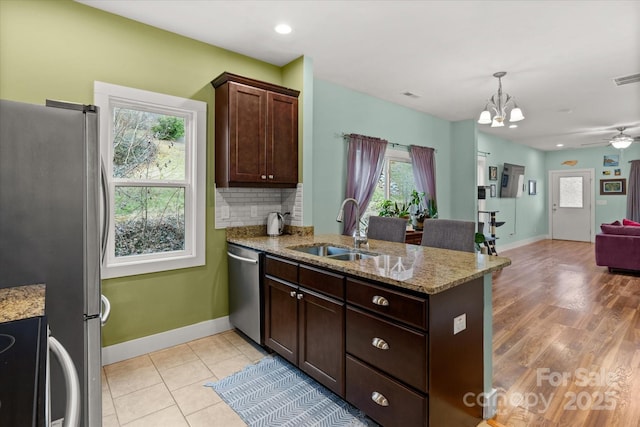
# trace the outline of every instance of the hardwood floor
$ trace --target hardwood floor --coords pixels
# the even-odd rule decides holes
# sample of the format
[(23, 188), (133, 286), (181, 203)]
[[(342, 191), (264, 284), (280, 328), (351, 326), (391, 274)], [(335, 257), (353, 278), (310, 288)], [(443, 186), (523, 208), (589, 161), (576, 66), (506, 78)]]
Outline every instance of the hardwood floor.
[(640, 274), (609, 273), (607, 268), (595, 266), (594, 245), (590, 243), (545, 240), (498, 254), (512, 259), (512, 265), (493, 275), (494, 351), (494, 387), (498, 389), (498, 414), (494, 421), (510, 427), (533, 426), (555, 426), (624, 427), (640, 425)]

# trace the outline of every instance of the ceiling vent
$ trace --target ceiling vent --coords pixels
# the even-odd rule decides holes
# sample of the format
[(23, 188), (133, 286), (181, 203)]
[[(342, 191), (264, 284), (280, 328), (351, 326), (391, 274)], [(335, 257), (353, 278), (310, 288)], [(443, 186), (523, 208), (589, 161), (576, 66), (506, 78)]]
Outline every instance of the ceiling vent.
[(415, 99), (420, 97), (420, 96), (408, 91), (401, 93), (405, 96), (406, 96), (410, 98), (414, 98)]
[(617, 86), (640, 82), (640, 73), (636, 74), (634, 74), (626, 76), (615, 78), (613, 79)]

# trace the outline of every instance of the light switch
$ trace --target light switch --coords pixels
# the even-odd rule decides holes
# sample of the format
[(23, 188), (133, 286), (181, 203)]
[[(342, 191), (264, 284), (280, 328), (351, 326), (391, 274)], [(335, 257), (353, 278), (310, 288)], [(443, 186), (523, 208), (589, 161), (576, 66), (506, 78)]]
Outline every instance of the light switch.
[(454, 318), (453, 327), (453, 331), (454, 335), (466, 329), (466, 313), (463, 314)]
[(230, 217), (230, 213), (229, 206), (222, 206), (221, 209), (221, 218), (224, 219), (229, 219)]
[(596, 200), (596, 205), (607, 205), (607, 200)]

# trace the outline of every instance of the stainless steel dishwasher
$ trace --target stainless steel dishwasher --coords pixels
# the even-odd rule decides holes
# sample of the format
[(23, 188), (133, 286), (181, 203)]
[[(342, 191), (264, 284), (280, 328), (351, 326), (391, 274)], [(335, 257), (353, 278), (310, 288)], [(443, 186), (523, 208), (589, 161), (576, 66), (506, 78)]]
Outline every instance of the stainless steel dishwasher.
[(229, 298), (229, 315), (230, 323), (249, 337), (259, 344), (263, 343), (262, 307), (261, 286), (262, 253), (257, 251), (229, 243), (227, 252), (228, 258)]

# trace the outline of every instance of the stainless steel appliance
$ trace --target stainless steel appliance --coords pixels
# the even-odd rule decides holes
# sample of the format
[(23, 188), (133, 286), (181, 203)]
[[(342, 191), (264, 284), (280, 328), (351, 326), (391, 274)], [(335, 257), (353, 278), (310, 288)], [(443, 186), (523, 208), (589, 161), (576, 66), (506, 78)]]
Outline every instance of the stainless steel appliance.
[[(79, 377), (81, 405), (80, 426), (101, 426), (101, 320), (101, 302), (100, 257), (101, 252), (100, 219), (101, 170), (99, 153), (97, 107), (48, 101), (45, 107), (0, 99), (0, 288), (39, 283), (47, 284), (45, 310), (51, 332), (71, 356)], [(51, 420), (63, 418), (66, 404), (63, 370), (56, 358), (50, 358)]]
[(268, 214), (267, 221), (267, 236), (278, 236), (282, 234), (284, 227), (284, 219), (283, 215), (277, 212), (272, 212)]
[(263, 337), (261, 290), (260, 282), (262, 263), (262, 253), (233, 244), (228, 244), (227, 256), (228, 254), (229, 299), (230, 323), (257, 343), (262, 345)]

